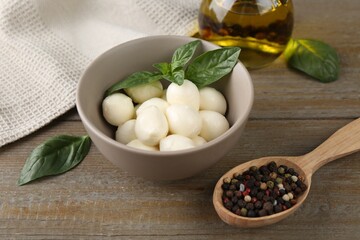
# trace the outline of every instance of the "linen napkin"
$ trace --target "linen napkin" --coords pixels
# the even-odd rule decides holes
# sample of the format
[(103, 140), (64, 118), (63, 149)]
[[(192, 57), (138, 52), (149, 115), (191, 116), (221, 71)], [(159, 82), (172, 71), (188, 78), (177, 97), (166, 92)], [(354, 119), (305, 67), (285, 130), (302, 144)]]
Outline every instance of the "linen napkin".
[(35, 131), (75, 106), (75, 93), (77, 83), (82, 73), (91, 60), (111, 47), (129, 40), (149, 35), (165, 34), (170, 35), (191, 35), (197, 32), (197, 17), (200, 0), (53, 0), (1, 0), (0, 6), (0, 147), (27, 135)]

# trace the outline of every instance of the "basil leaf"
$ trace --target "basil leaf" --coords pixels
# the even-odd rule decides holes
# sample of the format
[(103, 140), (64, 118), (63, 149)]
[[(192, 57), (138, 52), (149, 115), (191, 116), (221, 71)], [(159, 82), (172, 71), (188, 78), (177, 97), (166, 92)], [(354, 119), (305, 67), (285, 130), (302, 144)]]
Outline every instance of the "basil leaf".
[(167, 75), (163, 75), (163, 78), (171, 82), (175, 83), (179, 85), (182, 85), (184, 81), (185, 77), (185, 73), (183, 69), (178, 69), (176, 70), (170, 75), (171, 74)]
[(335, 49), (328, 45), (320, 41), (307, 39), (291, 39), (284, 53), (285, 57), (287, 61), (290, 66), (303, 72), (313, 77), (321, 82), (330, 82), (334, 81), (338, 78), (339, 70), (339, 58), (337, 53)]
[(180, 47), (176, 49), (172, 57), (171, 63), (171, 67), (172, 71), (180, 67), (183, 67), (192, 57), (196, 49), (200, 43), (200, 40), (195, 40)]
[(63, 173), (73, 168), (83, 160), (89, 151), (91, 143), (90, 137), (85, 135), (80, 137), (74, 136), (60, 135), (49, 139), (34, 149), (26, 161), (19, 178), (18, 183), (20, 186), (36, 179), (46, 176), (59, 174)]
[(166, 63), (159, 63), (153, 64), (153, 68), (154, 67), (160, 71), (163, 75), (169, 75), (171, 72), (171, 65), (172, 64), (168, 63), (164, 62)]
[(162, 79), (162, 74), (158, 72), (140, 71), (141, 72), (136, 72), (132, 74), (123, 80), (116, 83), (106, 90), (105, 95), (105, 97), (110, 95), (115, 92), (125, 88), (128, 88), (143, 84), (150, 83), (157, 81), (161, 79)]
[(232, 47), (230, 48), (223, 48), (210, 51), (206, 52), (194, 59), (194, 60), (188, 67), (185, 73), (186, 79), (188, 79), (195, 83), (199, 88), (210, 84), (218, 80), (230, 72), (237, 63), (240, 52), (240, 48), (236, 47)]

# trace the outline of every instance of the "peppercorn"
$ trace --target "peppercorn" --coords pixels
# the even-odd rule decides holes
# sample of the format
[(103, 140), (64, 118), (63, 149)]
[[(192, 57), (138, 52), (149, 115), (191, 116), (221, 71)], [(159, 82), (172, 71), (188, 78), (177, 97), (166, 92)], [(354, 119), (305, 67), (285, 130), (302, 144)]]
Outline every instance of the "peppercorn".
[(283, 168), (285, 171), (286, 172), (288, 168), (286, 165), (280, 165), (279, 167)]
[(238, 197), (236, 198), (241, 198), (242, 194), (240, 191), (235, 191), (234, 194), (234, 196)]
[(267, 166), (270, 171), (273, 172), (277, 171), (277, 164), (273, 161), (271, 162), (267, 165)]
[(248, 210), (245, 208), (241, 208), (241, 210), (240, 215), (244, 217), (248, 216), (247, 215)]
[(253, 188), (254, 187), (255, 179), (250, 179), (246, 182), (246, 186), (250, 188)]
[(287, 200), (284, 204), (287, 208), (287, 209), (292, 207), (291, 203), (288, 201)]
[(298, 202), (294, 199), (291, 199), (290, 202), (292, 206), (296, 204)]
[(275, 206), (274, 207), (274, 212), (277, 213), (281, 212), (282, 210), (282, 205), (277, 205)]
[(222, 184), (222, 188), (225, 192), (225, 190), (229, 190), (230, 184), (228, 183), (224, 183)]
[(302, 192), (301, 188), (297, 187), (294, 192), (295, 192), (296, 195), (298, 195), (302, 193)]
[(260, 209), (262, 210), (259, 210), (258, 214), (260, 217), (267, 216), (267, 211), (264, 209)]
[(277, 182), (275, 183), (281, 184), (283, 181), (283, 179), (279, 177), (277, 177), (275, 181)]
[(258, 191), (256, 188), (252, 189), (250, 192), (250, 196), (255, 197), (257, 195)]
[[(238, 177), (242, 175), (240, 172), (237, 172), (233, 174), (233, 177), (237, 179)], [(238, 178), (238, 180), (239, 180), (239, 179)]]
[(288, 194), (284, 194), (282, 197), (282, 198), (285, 202), (290, 200), (290, 198)]
[(290, 192), (286, 195), (288, 195), (290, 200), (294, 198), (293, 194)]
[(235, 214), (240, 216), (241, 214), (241, 209), (239, 207), (235, 212)]
[(255, 208), (257, 209), (261, 209), (263, 205), (264, 204), (260, 201), (256, 201), (254, 205)]
[(258, 170), (257, 166), (251, 166), (250, 169), (250, 171), (255, 172)]
[(292, 175), (294, 174), (295, 170), (292, 168), (288, 168), (287, 170), (287, 174), (288, 173)]
[(233, 191), (229, 190), (225, 192), (225, 196), (229, 198), (232, 198), (234, 193)]
[(233, 184), (231, 184), (229, 188), (229, 190), (236, 190), (236, 186)]
[(256, 197), (258, 200), (262, 200), (264, 196), (264, 192), (260, 191), (262, 192), (258, 192), (256, 196)]
[(292, 175), (291, 178), (293, 182), (297, 182), (298, 181), (298, 177), (294, 175)]
[(265, 190), (267, 189), (267, 184), (264, 182), (263, 181), (260, 185), (260, 189)]
[(289, 192), (293, 189), (291, 187), (287, 182), (286, 184), (285, 182), (284, 187), (287, 192)]
[(265, 209), (270, 215), (270, 212), (274, 211), (273, 210), (273, 204), (270, 202), (265, 202), (263, 205), (263, 209)]
[(268, 188), (272, 189), (274, 186), (274, 182), (272, 181), (267, 181), (266, 184)]
[(227, 201), (224, 205), (225, 207), (226, 208), (230, 210), (233, 206), (233, 203), (231, 201)]
[(239, 191), (243, 192), (245, 189), (245, 185), (241, 183), (239, 186)]
[(261, 166), (259, 169), (260, 173), (263, 175), (269, 175), (270, 173), (269, 169), (265, 166)]
[(271, 179), (276, 179), (277, 177), (277, 176), (276, 172), (271, 172), (269, 176), (270, 176)]
[(282, 197), (280, 197), (276, 198), (276, 199), (279, 205), (280, 204), (284, 204), (284, 199), (283, 201)]
[(269, 175), (264, 175), (261, 179), (262, 182), (266, 182), (270, 180), (271, 179)]
[(254, 204), (250, 202), (248, 203), (247, 203), (245, 208), (249, 210), (253, 210), (254, 208)]
[(263, 176), (264, 175), (261, 175), (260, 173), (256, 175), (255, 174), (255, 178), (257, 182), (260, 182)]
[(251, 197), (248, 195), (247, 194), (244, 198), (245, 202), (250, 202), (251, 201)]
[(246, 206), (246, 202), (242, 199), (238, 200), (238, 203), (237, 203), (240, 208), (244, 208)]
[(231, 209), (231, 211), (235, 213), (239, 208), (239, 206), (238, 205), (234, 205)]
[(284, 174), (285, 172), (285, 170), (281, 165), (278, 169), (278, 173), (280, 174)]
[(235, 196), (234, 195), (231, 199), (231, 200), (235, 205), (238, 201), (238, 198)]
[(248, 217), (256, 217), (256, 214), (254, 210), (249, 210), (247, 214)]
[(231, 180), (231, 178), (227, 177), (226, 176), (223, 180), (223, 183), (227, 183), (230, 184)]

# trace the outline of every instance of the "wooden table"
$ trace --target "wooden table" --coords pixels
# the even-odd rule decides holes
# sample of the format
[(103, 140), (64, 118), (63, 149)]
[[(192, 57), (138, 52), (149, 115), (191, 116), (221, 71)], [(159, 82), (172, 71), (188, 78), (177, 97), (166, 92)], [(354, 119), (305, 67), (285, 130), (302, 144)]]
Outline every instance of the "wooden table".
[(294, 37), (321, 39), (337, 49), (341, 60), (341, 73), (338, 81), (327, 84), (317, 82), (306, 76), (287, 68), (282, 57), (269, 67), (251, 72), (255, 89), (255, 100), (250, 119), (240, 142), (218, 163), (200, 175), (186, 180), (164, 183), (147, 181), (129, 174), (113, 166), (110, 162), (103, 158), (94, 145), (88, 156), (77, 168), (65, 174), (48, 178), (21, 187), (17, 187), (17, 178), (26, 158), (32, 149), (47, 138), (59, 134), (68, 134), (83, 135), (85, 131), (75, 109), (35, 133), (0, 149), (0, 239), (97, 239), (108, 238), (139, 239), (290, 239), (360, 239), (360, 152), (323, 166), (313, 177), (312, 189), (304, 205), (292, 216), (278, 224), (258, 229), (238, 229), (227, 225), (219, 219), (212, 205), (212, 193), (215, 183), (222, 174), (236, 165), (254, 158), (270, 155), (300, 155), (309, 152), (339, 128), (360, 116), (360, 1), (346, 0), (304, 0), (295, 2), (295, 20)]

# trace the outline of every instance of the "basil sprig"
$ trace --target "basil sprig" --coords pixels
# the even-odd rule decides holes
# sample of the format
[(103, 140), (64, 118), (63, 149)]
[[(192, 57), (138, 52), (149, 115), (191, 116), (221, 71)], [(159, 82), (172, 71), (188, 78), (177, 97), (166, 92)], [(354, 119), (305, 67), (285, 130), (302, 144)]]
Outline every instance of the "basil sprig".
[(18, 181), (18, 185), (23, 185), (29, 182), (42, 177), (64, 173), (78, 165), (85, 157), (89, 151), (91, 144), (90, 136), (76, 136), (60, 135), (51, 138), (46, 141), (34, 149), (28, 157), (22, 170)]
[(236, 47), (227, 48), (217, 49), (212, 51), (206, 52), (194, 59), (194, 60), (188, 67), (185, 74), (186, 78), (190, 80), (195, 83), (199, 87), (203, 87), (212, 83), (218, 80), (224, 76), (231, 72), (231, 71), (238, 61), (238, 59), (240, 52), (240, 48)]
[(240, 52), (240, 48), (236, 47), (228, 47), (206, 52), (197, 57), (191, 62), (190, 62), (197, 48), (201, 42), (200, 40), (195, 40), (184, 45), (176, 49), (173, 55), (170, 63), (165, 62), (152, 64), (158, 70), (153, 72), (145, 71), (135, 72), (123, 80), (116, 83), (109, 88), (105, 93), (105, 97), (122, 89), (131, 87), (164, 79), (182, 86), (185, 78), (191, 81), (199, 87), (203, 87), (212, 83), (218, 80), (229, 73), (237, 63)]
[(334, 81), (338, 78), (339, 70), (339, 58), (337, 53), (334, 48), (322, 42), (317, 40), (305, 39), (291, 39), (284, 53), (285, 58), (290, 66), (303, 72), (313, 77), (321, 82), (330, 82)]

